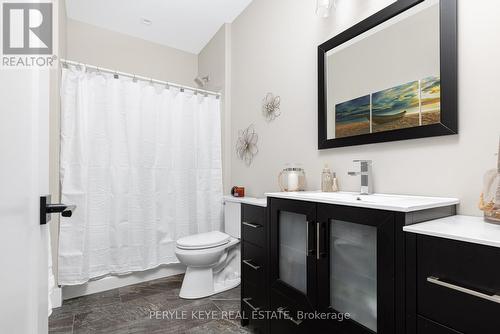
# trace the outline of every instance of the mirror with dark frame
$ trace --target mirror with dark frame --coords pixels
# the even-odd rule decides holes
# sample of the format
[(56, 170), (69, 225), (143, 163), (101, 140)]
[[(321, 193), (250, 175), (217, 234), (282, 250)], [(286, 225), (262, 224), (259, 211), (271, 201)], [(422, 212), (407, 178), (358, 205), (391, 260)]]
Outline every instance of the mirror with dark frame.
[(318, 149), (454, 134), (458, 132), (457, 107), (457, 25), (456, 0), (399, 0), (322, 44), (318, 48)]

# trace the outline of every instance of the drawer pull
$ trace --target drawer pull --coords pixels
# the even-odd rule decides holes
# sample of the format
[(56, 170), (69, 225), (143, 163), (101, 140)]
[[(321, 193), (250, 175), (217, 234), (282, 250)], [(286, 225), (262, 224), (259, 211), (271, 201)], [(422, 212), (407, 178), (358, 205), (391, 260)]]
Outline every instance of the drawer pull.
[(257, 224), (255, 224), (247, 222), (242, 222), (243, 225), (248, 226), (252, 228), (258, 228), (262, 227), (261, 225)]
[(427, 277), (427, 281), (430, 283), (445, 287), (454, 290), (474, 296), (483, 299), (497, 303), (500, 303), (500, 296), (498, 295), (490, 295), (473, 290), (453, 284), (444, 281), (437, 277), (429, 276), (431, 277)]
[[(289, 320), (297, 326), (299, 326), (302, 322), (302, 320), (297, 320), (292, 317), (288, 316), (289, 317), (285, 318)], [(280, 312), (284, 312), (286, 309), (286, 307), (280, 307), (276, 309), (278, 310), (276, 311)]]
[(255, 265), (250, 262), (252, 260), (243, 260), (242, 262), (251, 268), (255, 270), (259, 270), (261, 266), (257, 265)]
[(250, 302), (251, 299), (252, 301), (252, 298), (244, 298), (242, 299), (244, 303), (248, 305), (253, 311), (258, 311), (261, 309), (258, 307), (253, 306)]

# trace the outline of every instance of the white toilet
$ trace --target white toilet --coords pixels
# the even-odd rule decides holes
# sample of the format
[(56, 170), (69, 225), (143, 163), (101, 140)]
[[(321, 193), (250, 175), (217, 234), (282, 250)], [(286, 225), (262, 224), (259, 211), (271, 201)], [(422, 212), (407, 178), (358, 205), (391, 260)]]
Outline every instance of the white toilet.
[(194, 299), (206, 297), (215, 294), (231, 289), (239, 285), (241, 280), (240, 261), (240, 237), (241, 229), (240, 225), (241, 215), (241, 204), (227, 201), (226, 200), (224, 212), (224, 232), (215, 231), (187, 236), (179, 239), (176, 246), (175, 253), (179, 261), (187, 266), (179, 296), (185, 299)]

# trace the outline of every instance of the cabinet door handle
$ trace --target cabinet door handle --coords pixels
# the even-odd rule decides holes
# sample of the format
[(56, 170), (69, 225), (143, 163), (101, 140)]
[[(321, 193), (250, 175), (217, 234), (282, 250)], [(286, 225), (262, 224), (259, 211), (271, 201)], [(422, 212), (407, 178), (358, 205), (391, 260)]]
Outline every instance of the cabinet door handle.
[(314, 247), (310, 248), (310, 242), (311, 240), (309, 232), (310, 225), (312, 225), (315, 223), (313, 222), (307, 221), (306, 228), (307, 247), (307, 256), (314, 256), (315, 252), (315, 251)]
[(259, 270), (260, 268), (260, 266), (259, 265), (255, 265), (250, 262), (251, 260), (251, 259), (249, 260), (243, 260), (242, 262), (248, 266), (255, 270)]
[(318, 261), (320, 258), (320, 224), (318, 221), (316, 224), (316, 257)]
[(243, 225), (248, 226), (252, 228), (258, 228), (262, 227), (261, 225), (257, 224), (255, 224), (247, 222), (242, 222)]
[[(289, 317), (285, 318), (289, 320), (297, 326), (299, 326), (302, 322), (302, 320), (298, 320), (293, 318), (294, 317), (287, 316)], [(286, 310), (286, 307), (278, 307), (277, 310), (278, 312), (282, 312)]]
[(500, 296), (498, 295), (490, 295), (457, 285), (446, 282), (441, 279), (437, 277), (431, 276), (427, 277), (427, 282), (434, 284), (454, 290), (473, 296), (500, 304)]
[(252, 299), (253, 298), (243, 298), (242, 301), (246, 304), (254, 311), (258, 311), (261, 309), (258, 307), (253, 306), (250, 302)]

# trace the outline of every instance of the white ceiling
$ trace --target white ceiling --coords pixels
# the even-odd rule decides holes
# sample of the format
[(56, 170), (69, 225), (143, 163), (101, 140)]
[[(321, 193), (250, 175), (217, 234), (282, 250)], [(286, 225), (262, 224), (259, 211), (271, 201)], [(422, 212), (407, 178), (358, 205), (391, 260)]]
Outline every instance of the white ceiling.
[[(245, 9), (252, 0), (66, 0), (67, 14), (69, 18), (84, 22), (101, 27), (196, 54), (198, 54), (223, 24), (231, 22)], [(143, 18), (151, 20), (152, 24), (148, 26), (142, 23)]]

